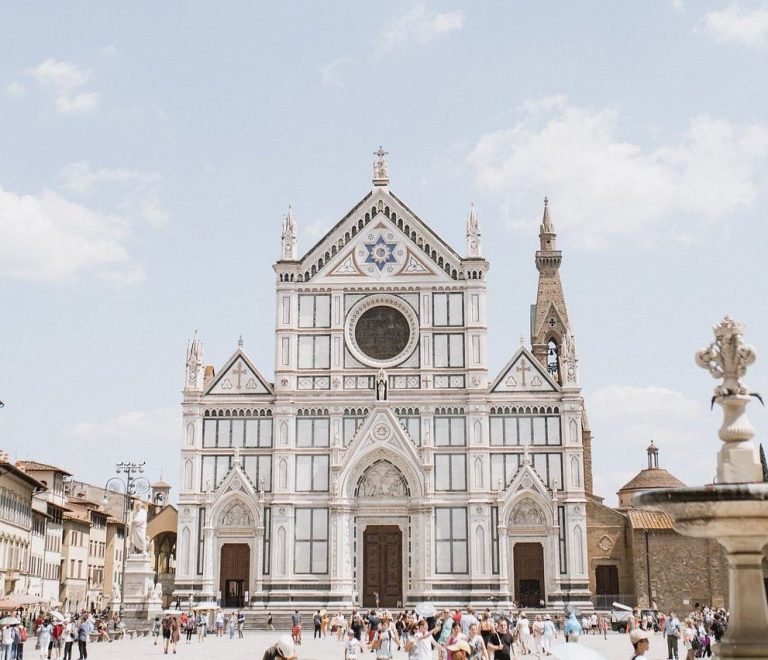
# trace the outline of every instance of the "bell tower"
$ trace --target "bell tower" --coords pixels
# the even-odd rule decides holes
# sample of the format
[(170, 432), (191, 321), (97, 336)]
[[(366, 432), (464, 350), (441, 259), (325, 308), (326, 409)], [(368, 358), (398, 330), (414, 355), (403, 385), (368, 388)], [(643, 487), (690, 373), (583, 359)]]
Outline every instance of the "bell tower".
[(536, 304), (532, 306), (531, 321), (531, 340), (532, 352), (553, 379), (563, 386), (566, 379), (564, 372), (564, 356), (574, 348), (570, 345), (573, 341), (559, 271), (563, 255), (556, 247), (556, 235), (550, 216), (547, 197), (545, 198), (543, 216), (539, 231), (540, 246), (535, 255), (535, 262), (539, 275)]

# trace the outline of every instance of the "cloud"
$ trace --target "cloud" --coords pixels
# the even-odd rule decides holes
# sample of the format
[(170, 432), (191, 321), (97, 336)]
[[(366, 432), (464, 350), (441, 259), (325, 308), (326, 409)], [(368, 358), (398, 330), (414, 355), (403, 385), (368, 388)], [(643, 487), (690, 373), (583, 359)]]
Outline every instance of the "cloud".
[(323, 81), (329, 84), (339, 86), (342, 84), (342, 75), (345, 69), (353, 60), (350, 58), (339, 58), (321, 68), (321, 74)]
[(726, 43), (736, 43), (748, 46), (760, 48), (768, 46), (768, 5), (752, 9), (744, 8), (737, 4), (733, 4), (725, 9), (708, 13), (704, 18), (702, 26), (696, 30), (712, 35), (716, 41)]
[(409, 42), (426, 43), (454, 31), (462, 29), (464, 22), (464, 12), (456, 10), (440, 13), (430, 10), (424, 2), (417, 2), (410, 10), (393, 21), (382, 29), (379, 40), (386, 49), (398, 49), (406, 47)]
[(22, 96), (25, 93), (26, 89), (24, 86), (16, 82), (10, 82), (5, 88), (7, 93), (12, 96), (17, 98)]
[(55, 96), (55, 105), (58, 112), (66, 114), (85, 113), (94, 111), (99, 103), (99, 94), (95, 92), (76, 92), (90, 80), (90, 73), (79, 68), (74, 64), (70, 62), (48, 59), (36, 67), (28, 69), (27, 73), (42, 87), (51, 90)]
[(104, 188), (111, 190), (117, 187), (125, 190), (120, 206), (122, 211), (131, 216), (139, 216), (152, 226), (157, 227), (167, 224), (169, 216), (161, 201), (162, 175), (127, 169), (92, 169), (87, 161), (67, 164), (59, 174), (62, 184), (62, 188), (80, 195), (90, 195)]
[(114, 283), (129, 284), (141, 279), (143, 272), (130, 256), (127, 247), (132, 234), (123, 219), (115, 215), (103, 214), (71, 201), (54, 192), (45, 190), (37, 195), (23, 195), (0, 189), (0, 235), (4, 238), (0, 243), (0, 276), (41, 281), (57, 281), (71, 278), (82, 273), (93, 273)]
[(710, 483), (716, 471), (716, 456), (720, 443), (717, 437), (719, 418), (715, 412), (710, 412), (707, 402), (691, 400), (682, 393), (668, 388), (653, 385), (642, 387), (612, 385), (588, 394), (585, 398), (594, 436), (592, 448), (596, 493), (611, 500), (618, 489), (642, 469), (647, 467), (646, 449), (652, 440), (660, 450), (660, 465), (689, 485)]
[(82, 113), (92, 112), (98, 106), (99, 100), (99, 94), (95, 92), (89, 92), (75, 95), (71, 97), (65, 96), (61, 96), (56, 99), (56, 107), (59, 112), (67, 114)]
[[(529, 208), (546, 194), (553, 198), (555, 222), (590, 247), (602, 247), (615, 235), (626, 235), (652, 241), (662, 224), (665, 235), (687, 240), (702, 221), (714, 224), (742, 209), (751, 207), (757, 197), (756, 170), (763, 165), (768, 154), (768, 124), (756, 124), (739, 127), (727, 121), (706, 116), (694, 117), (686, 130), (674, 143), (648, 147), (624, 139), (619, 134), (620, 117), (617, 109), (596, 109), (574, 105), (563, 95), (532, 100), (523, 105), (518, 122), (511, 127), (483, 136), (466, 159), (480, 187), (501, 197), (511, 208), (519, 203)], [(531, 218), (510, 218), (511, 224), (530, 226)]]
[(79, 455), (98, 455), (100, 460), (80, 467), (76, 478), (103, 483), (114, 474), (114, 464), (121, 461), (147, 461), (144, 475), (154, 482), (162, 470), (164, 479), (172, 484), (176, 483), (178, 474), (181, 419), (179, 409), (174, 406), (147, 410), (135, 410), (123, 412), (111, 417), (80, 422), (71, 427), (67, 433), (72, 449)]

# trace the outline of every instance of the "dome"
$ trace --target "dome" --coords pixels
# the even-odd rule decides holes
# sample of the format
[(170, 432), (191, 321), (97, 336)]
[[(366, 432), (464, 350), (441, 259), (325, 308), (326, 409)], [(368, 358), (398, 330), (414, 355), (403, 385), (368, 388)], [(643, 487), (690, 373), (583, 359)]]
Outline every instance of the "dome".
[(626, 484), (620, 488), (619, 493), (632, 490), (641, 490), (661, 488), (672, 488), (685, 487), (685, 484), (663, 468), (649, 468), (641, 471)]

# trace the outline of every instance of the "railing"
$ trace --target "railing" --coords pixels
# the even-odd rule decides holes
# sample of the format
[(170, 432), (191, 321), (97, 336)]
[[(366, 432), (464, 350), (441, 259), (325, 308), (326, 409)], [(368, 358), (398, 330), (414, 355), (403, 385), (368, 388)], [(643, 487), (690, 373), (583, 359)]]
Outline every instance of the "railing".
[(637, 603), (637, 598), (635, 594), (594, 594), (591, 598), (593, 604), (596, 610), (611, 610), (613, 602), (617, 602), (628, 607), (635, 607)]

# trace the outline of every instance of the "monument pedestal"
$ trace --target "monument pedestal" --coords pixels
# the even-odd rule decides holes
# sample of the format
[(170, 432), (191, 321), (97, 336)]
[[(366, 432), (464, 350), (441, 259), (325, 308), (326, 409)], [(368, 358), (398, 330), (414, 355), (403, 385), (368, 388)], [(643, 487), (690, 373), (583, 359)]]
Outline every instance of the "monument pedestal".
[(162, 613), (162, 595), (160, 591), (155, 589), (154, 578), (155, 573), (151, 566), (149, 557), (142, 555), (132, 555), (127, 558), (125, 568), (125, 575), (123, 587), (124, 593), (123, 604), (124, 608), (123, 619), (137, 621), (150, 621), (157, 615)]

